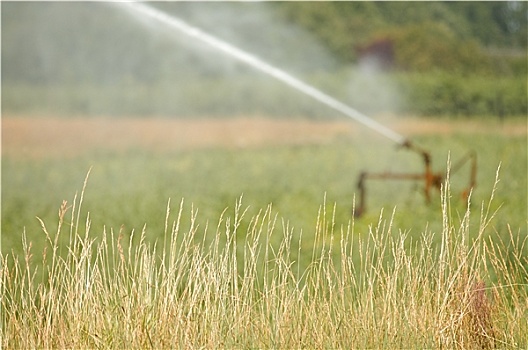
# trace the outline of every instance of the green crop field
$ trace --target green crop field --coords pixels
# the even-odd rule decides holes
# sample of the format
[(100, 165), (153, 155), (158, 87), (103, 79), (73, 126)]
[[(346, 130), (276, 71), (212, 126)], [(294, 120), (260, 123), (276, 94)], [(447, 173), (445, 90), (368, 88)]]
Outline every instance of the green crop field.
[[(325, 132), (331, 124), (314, 124), (323, 139), (298, 136), (311, 131), (302, 121), (287, 127), (300, 132), (273, 139), (269, 136), (287, 128), (281, 123), (255, 142), (255, 125), (239, 120), (242, 129), (219, 128), (202, 136), (202, 144), (183, 145), (177, 142), (185, 137), (175, 132), (171, 137), (142, 125), (143, 138), (153, 132), (151, 145), (140, 144), (134, 135), (114, 135), (112, 127), (92, 141), (66, 127), (54, 126), (56, 134), (41, 145), (34, 141), (47, 119), (32, 119), (34, 135), (20, 126), (24, 119), (10, 118), (3, 123), (12, 135), (4, 139), (2, 163), (2, 343), (7, 347), (415, 347), (525, 347), (528, 290), (527, 207), (527, 143), (526, 120), (468, 122), (433, 120), (413, 129), (413, 122), (402, 122), (414, 142), (431, 152), (434, 170), (441, 172), (472, 148), (478, 156), (477, 187), (473, 190), (469, 211), (459, 193), (468, 182), (468, 166), (451, 175), (449, 193), (433, 193), (431, 204), (425, 205), (421, 182), (368, 181), (367, 212), (360, 218), (351, 218), (357, 178), (361, 170), (418, 173), (424, 171), (420, 156), (361, 130), (336, 128), (337, 132)], [(168, 129), (168, 120), (150, 120), (150, 128)], [(208, 123), (202, 120), (196, 130), (198, 139)], [(92, 131), (89, 118), (80, 130)], [(249, 135), (243, 144), (239, 135)]]

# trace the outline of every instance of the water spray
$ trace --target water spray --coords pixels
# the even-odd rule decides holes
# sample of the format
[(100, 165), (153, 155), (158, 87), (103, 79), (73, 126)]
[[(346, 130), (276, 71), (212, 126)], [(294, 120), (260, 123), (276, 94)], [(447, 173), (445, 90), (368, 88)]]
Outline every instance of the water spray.
[(352, 108), (310, 85), (294, 77), (283, 70), (268, 63), (256, 56), (207, 33), (196, 27), (190, 25), (177, 17), (171, 16), (157, 9), (142, 3), (122, 3), (122, 5), (129, 7), (137, 12), (156, 20), (166, 25), (208, 45), (278, 80), (351, 118), (399, 144), (404, 144), (407, 140), (403, 136), (388, 128), (384, 125)]
[[(431, 196), (430, 191), (434, 188), (440, 190), (446, 174), (438, 173), (433, 173), (431, 165), (431, 157), (430, 153), (414, 145), (408, 139), (391, 129), (310, 85), (294, 77), (283, 70), (268, 63), (256, 56), (205, 32), (198, 28), (193, 26), (178, 18), (167, 14), (150, 6), (140, 3), (126, 2), (121, 4), (138, 13), (153, 19), (165, 25), (214, 48), (225, 54), (242, 62), (278, 80), (329, 107), (349, 117), (395, 142), (401, 147), (418, 153), (422, 158), (425, 168), (424, 173), (412, 174), (385, 172), (377, 173), (362, 172), (357, 183), (359, 194), (359, 204), (355, 209), (353, 214), (357, 217), (364, 213), (366, 206), (366, 191), (365, 180), (370, 179), (378, 179), (423, 180), (425, 184), (424, 191), (426, 202), (430, 201)], [(468, 187), (463, 191), (463, 196), (467, 196), (476, 183), (476, 153), (472, 150), (451, 168), (451, 175), (469, 161), (471, 162), (470, 178)]]

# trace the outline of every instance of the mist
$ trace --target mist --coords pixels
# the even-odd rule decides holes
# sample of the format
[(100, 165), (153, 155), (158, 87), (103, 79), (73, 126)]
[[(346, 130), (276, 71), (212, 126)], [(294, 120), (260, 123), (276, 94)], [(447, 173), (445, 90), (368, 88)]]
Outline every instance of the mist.
[[(58, 115), (143, 116), (187, 117), (192, 116), (250, 116), (295, 117), (324, 119), (341, 117), (338, 113), (302, 94), (233, 59), (164, 26), (136, 18), (119, 3), (6, 3), (2, 4), (2, 32), (3, 112), (16, 114), (35, 113)], [(277, 14), (270, 3), (210, 3), (178, 2), (174, 3), (148, 3), (167, 13), (176, 16), (197, 27), (288, 72), (362, 112), (371, 114), (392, 113), (398, 110), (403, 100), (398, 90), (379, 69), (346, 65), (334, 58), (321, 43)]]

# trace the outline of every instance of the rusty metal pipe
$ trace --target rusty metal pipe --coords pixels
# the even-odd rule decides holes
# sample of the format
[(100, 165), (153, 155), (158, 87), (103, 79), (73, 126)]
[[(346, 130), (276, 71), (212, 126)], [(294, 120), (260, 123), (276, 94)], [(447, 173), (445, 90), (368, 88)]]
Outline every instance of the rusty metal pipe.
[[(375, 173), (361, 172), (358, 180), (357, 187), (359, 194), (359, 205), (354, 210), (354, 216), (359, 217), (365, 212), (366, 206), (366, 191), (365, 180), (372, 179), (384, 180), (388, 179), (401, 180), (424, 180), (425, 184), (424, 189), (424, 193), (427, 204), (431, 199), (431, 189), (435, 188), (440, 191), (444, 179), (444, 175), (440, 173), (433, 173), (431, 165), (431, 156), (429, 152), (422, 148), (415, 145), (408, 138), (400, 143), (400, 147), (408, 149), (417, 153), (421, 156), (424, 163), (424, 173), (420, 174), (412, 173), (395, 173), (389, 172)], [(469, 193), (476, 185), (477, 161), (476, 152), (472, 150), (453, 165), (451, 173), (458, 171), (464, 165), (469, 161), (471, 162), (470, 169), (470, 175), (469, 184), (462, 194), (466, 200)]]

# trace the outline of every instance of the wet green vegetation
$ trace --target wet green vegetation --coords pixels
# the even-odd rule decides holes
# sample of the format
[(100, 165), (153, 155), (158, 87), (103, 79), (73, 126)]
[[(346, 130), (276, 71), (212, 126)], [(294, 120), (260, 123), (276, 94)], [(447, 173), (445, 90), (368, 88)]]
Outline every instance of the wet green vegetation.
[[(199, 210), (197, 221), (202, 225), (216, 225), (220, 213), (234, 204), (240, 198), (251, 214), (271, 204), (274, 212), (297, 230), (303, 230), (308, 242), (320, 205), (335, 206), (336, 227), (347, 226), (350, 221), (358, 176), (361, 171), (423, 173), (423, 164), (420, 156), (380, 139), (375, 141), (360, 137), (355, 139), (340, 139), (324, 144), (284, 145), (243, 148), (221, 148), (169, 151), (134, 149), (117, 152), (103, 149), (75, 157), (60, 158), (52, 157), (33, 159), (4, 157), (2, 165), (2, 216), (3, 250), (21, 253), (20, 236), (24, 230), (37, 249), (43, 238), (37, 216), (47, 222), (55, 222), (57, 209), (63, 200), (70, 201), (82, 182), (88, 170), (92, 168), (84, 201), (84, 209), (90, 213), (93, 235), (109, 227), (129, 233), (133, 230), (140, 231), (145, 224), (149, 229), (147, 239), (152, 242), (162, 238), (167, 202), (178, 203), (183, 199), (187, 210), (193, 207)], [(478, 222), (481, 202), (488, 200), (499, 167), (499, 182), (492, 208), (501, 208), (491, 225), (501, 234), (506, 234), (508, 224), (514, 232), (526, 235), (527, 148), (526, 136), (461, 133), (451, 135), (433, 135), (417, 137), (414, 141), (431, 152), (434, 172), (444, 172), (449, 158), (453, 164), (470, 149), (477, 151), (478, 163), (477, 186), (472, 196), (472, 213)], [(425, 205), (422, 182), (388, 181), (367, 181), (367, 212), (362, 218), (355, 220), (356, 234), (363, 234), (369, 225), (377, 222), (382, 209), (387, 217), (395, 207), (394, 227), (418, 235), (427, 227), (435, 231), (440, 229), (442, 222), (439, 217), (440, 194), (434, 191), (431, 205)], [(466, 212), (460, 193), (469, 181), (469, 167), (465, 166), (451, 176), (453, 216)]]
[[(366, 216), (352, 221), (350, 214), (357, 170), (364, 168), (377, 169), (385, 165), (392, 171), (422, 171), (415, 155), (367, 140), (341, 139), (331, 143), (239, 149), (221, 148), (159, 153), (136, 149), (118, 153), (103, 150), (79, 157), (28, 159), (3, 158), (2, 199), (2, 342), (5, 347), (285, 347), (401, 347), (410, 348), (439, 347), (460, 348), (526, 347), (526, 323), (527, 301), (526, 135), (461, 134), (415, 138), (416, 142), (431, 150), (436, 168), (441, 169), (449, 151), (455, 155), (471, 146), (479, 151), (478, 181), (469, 211), (457, 193), (466, 180), (464, 174), (453, 174), (448, 191), (433, 196), (433, 203), (425, 207), (419, 186), (397, 183), (369, 183), (369, 206)], [(83, 186), (83, 179), (89, 167), (91, 171)]]

